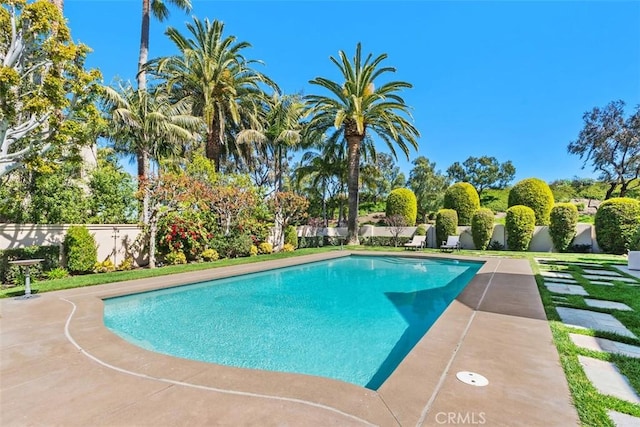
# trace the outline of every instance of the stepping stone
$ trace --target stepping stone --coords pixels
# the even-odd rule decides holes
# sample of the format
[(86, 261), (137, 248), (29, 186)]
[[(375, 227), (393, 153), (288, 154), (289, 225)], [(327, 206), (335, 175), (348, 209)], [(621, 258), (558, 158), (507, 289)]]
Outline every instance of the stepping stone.
[(556, 259), (550, 258), (534, 258), (537, 263), (540, 264), (552, 264), (560, 262)]
[(619, 354), (634, 358), (640, 358), (640, 347), (622, 343), (615, 341), (601, 338), (578, 334), (569, 334), (570, 338), (576, 346), (596, 351)]
[(599, 392), (602, 394), (613, 396), (632, 403), (640, 404), (640, 399), (628, 382), (628, 381), (618, 370), (614, 364), (593, 358), (578, 355), (578, 359), (587, 377)]
[(599, 275), (604, 276), (608, 276), (623, 277), (623, 276), (616, 272), (610, 270), (600, 269), (583, 269), (584, 273), (586, 274)]
[(590, 284), (594, 285), (609, 286), (614, 286), (614, 284), (610, 282), (598, 281), (590, 281)]
[(616, 427), (640, 427), (640, 418), (634, 417), (630, 415), (610, 410), (607, 413), (609, 417), (613, 422)]
[(585, 298), (584, 300), (587, 305), (593, 307), (608, 309), (620, 310), (625, 311), (634, 311), (628, 305), (621, 303), (602, 300), (592, 299)]
[(556, 309), (563, 322), (568, 326), (598, 330), (608, 332), (616, 333), (620, 335), (634, 338), (638, 338), (620, 322), (616, 318), (609, 314), (580, 309), (560, 307)]
[(551, 292), (560, 294), (571, 295), (578, 295), (587, 296), (589, 295), (583, 287), (579, 285), (573, 285), (550, 283), (545, 283), (546, 288)]
[(559, 283), (568, 284), (578, 284), (578, 282), (574, 279), (570, 279), (551, 277), (544, 277), (546, 283), (547, 282)]
[(619, 277), (607, 276), (598, 275), (584, 274), (583, 277), (591, 281), (616, 281), (623, 282), (629, 284), (638, 284), (637, 280), (626, 277), (620, 276)]
[(573, 279), (573, 275), (569, 273), (565, 272), (549, 271), (542, 271), (541, 274), (542, 276), (547, 277), (556, 278)]

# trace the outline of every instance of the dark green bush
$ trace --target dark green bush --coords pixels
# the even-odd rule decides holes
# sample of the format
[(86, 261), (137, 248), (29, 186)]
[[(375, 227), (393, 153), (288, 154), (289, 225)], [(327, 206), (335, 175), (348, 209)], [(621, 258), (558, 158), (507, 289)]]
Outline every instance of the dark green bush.
[(404, 217), (406, 225), (411, 226), (415, 225), (417, 214), (417, 200), (415, 194), (410, 189), (404, 188), (397, 188), (392, 190), (387, 198), (386, 205), (386, 209), (385, 213), (387, 218), (397, 215)]
[(493, 234), (494, 224), (494, 215), (492, 210), (487, 208), (482, 208), (475, 212), (472, 218), (472, 236), (476, 249), (485, 250), (488, 246)]
[(22, 248), (0, 250), (0, 283), (6, 284), (15, 283), (21, 272), (20, 267), (8, 263), (11, 261), (25, 259), (44, 259), (44, 261), (36, 265), (30, 266), (30, 275), (34, 280), (46, 278), (46, 272), (60, 267), (60, 246), (55, 246), (33, 246)]
[(457, 212), (459, 225), (471, 225), (473, 215), (480, 207), (480, 200), (477, 191), (471, 184), (464, 182), (461, 182), (454, 184), (447, 189), (444, 196), (444, 209), (452, 209)]
[(599, 246), (605, 253), (624, 254), (629, 247), (633, 235), (640, 221), (640, 201), (629, 198), (613, 198), (603, 202), (599, 207), (596, 213), (594, 221), (597, 241)]
[(436, 218), (436, 240), (439, 246), (440, 242), (446, 241), (448, 236), (457, 235), (458, 215), (456, 211), (452, 209), (442, 209), (437, 212)]
[(508, 249), (514, 251), (527, 251), (532, 238), (536, 219), (534, 211), (530, 207), (521, 205), (515, 205), (506, 210), (505, 228), (507, 233), (507, 241)]
[(67, 264), (67, 269), (72, 273), (80, 274), (92, 272), (97, 261), (97, 249), (96, 242), (86, 226), (71, 226), (67, 231), (64, 241), (64, 247)]
[(285, 231), (284, 240), (284, 244), (288, 244), (292, 245), (294, 249), (299, 247), (298, 246), (298, 235), (297, 228), (294, 226), (290, 225), (286, 227)]
[(508, 204), (509, 207), (520, 205), (529, 207), (534, 211), (535, 217), (535, 225), (548, 225), (550, 221), (550, 213), (554, 203), (554, 199), (553, 194), (546, 182), (536, 178), (529, 178), (516, 183), (509, 193)]
[(221, 258), (233, 258), (249, 256), (253, 242), (252, 238), (248, 234), (242, 233), (233, 233), (226, 236), (220, 234), (215, 236), (210, 243), (212, 248), (216, 250)]
[(417, 236), (426, 236), (427, 234), (427, 230), (426, 226), (421, 224), (417, 227), (415, 232), (414, 235)]
[(558, 203), (551, 209), (550, 218), (549, 232), (555, 248), (559, 252), (566, 252), (570, 245), (576, 234), (576, 227), (579, 215), (577, 207), (571, 203)]

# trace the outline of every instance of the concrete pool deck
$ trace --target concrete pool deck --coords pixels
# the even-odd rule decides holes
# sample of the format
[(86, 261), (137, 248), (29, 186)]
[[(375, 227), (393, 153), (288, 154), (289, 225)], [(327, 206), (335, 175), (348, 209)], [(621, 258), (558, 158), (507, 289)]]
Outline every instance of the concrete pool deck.
[[(499, 426), (578, 426), (578, 419), (528, 260), (488, 258), (478, 274), (377, 391), (330, 379), (303, 375), (242, 369), (182, 359), (151, 352), (130, 344), (107, 330), (103, 323), (103, 298), (330, 258), (351, 254), (348, 250), (301, 257), (39, 294), (35, 299), (0, 299), (0, 426), (48, 425), (82, 426), (91, 425), (234, 425), (356, 426), (367, 425), (396, 426), (478, 425)], [(485, 388), (467, 385), (455, 378), (458, 371), (471, 371), (485, 376), (490, 382)], [(359, 252), (353, 254), (439, 257), (435, 254)], [(478, 259), (448, 254), (444, 258)]]

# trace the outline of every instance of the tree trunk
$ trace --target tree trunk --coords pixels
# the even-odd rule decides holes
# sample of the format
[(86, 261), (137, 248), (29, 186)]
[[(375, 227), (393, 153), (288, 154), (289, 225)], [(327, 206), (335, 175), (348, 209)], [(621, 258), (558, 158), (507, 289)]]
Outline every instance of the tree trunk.
[(322, 209), (323, 221), (324, 227), (328, 227), (327, 209), (326, 196), (326, 180), (323, 180), (322, 195)]
[(149, 242), (148, 240), (149, 255), (148, 259), (149, 259), (148, 267), (152, 269), (156, 267), (156, 260), (155, 256), (156, 244), (156, 239), (158, 224), (158, 220), (154, 219), (154, 221), (151, 221), (149, 225)]
[(614, 191), (617, 186), (617, 184), (616, 182), (612, 182), (608, 184), (610, 185), (610, 187), (607, 191), (605, 196), (605, 200), (607, 200), (612, 197), (612, 195)]
[(347, 245), (359, 245), (358, 226), (359, 187), (360, 146), (364, 136), (352, 135), (347, 137), (348, 151), (348, 221), (347, 226), (348, 230)]
[(56, 7), (61, 13), (62, 14), (64, 10), (64, 0), (50, 0), (51, 3), (56, 6)]
[(282, 149), (279, 145), (276, 148), (275, 170), (276, 174), (275, 179), (275, 191), (278, 192), (282, 191)]
[[(140, 191), (142, 187), (147, 181), (149, 173), (149, 156), (147, 150), (139, 150), (137, 154), (138, 189)], [(150, 210), (149, 192), (145, 189), (142, 202), (141, 211), (139, 214), (139, 220), (144, 224), (148, 224), (149, 220), (149, 208)]]
[(221, 153), (221, 149), (220, 132), (219, 127), (214, 124), (213, 128), (207, 133), (207, 137), (205, 149), (205, 153), (206, 157), (214, 162), (215, 170), (216, 172), (220, 172)]
[(628, 189), (629, 181), (622, 181), (620, 191), (619, 197), (626, 197), (626, 193)]
[(150, 25), (150, 0), (142, 0), (142, 16), (141, 33), (139, 54), (138, 67), (137, 72), (138, 70), (137, 78), (138, 90), (146, 90), (146, 72), (142, 69), (148, 60), (149, 39)]

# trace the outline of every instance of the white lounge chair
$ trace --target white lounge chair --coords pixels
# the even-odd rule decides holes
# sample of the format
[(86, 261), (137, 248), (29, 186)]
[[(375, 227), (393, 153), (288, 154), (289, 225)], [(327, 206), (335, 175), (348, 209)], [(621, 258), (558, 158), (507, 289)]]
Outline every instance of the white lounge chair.
[(455, 250), (460, 250), (461, 248), (459, 240), (459, 236), (448, 236), (447, 241), (443, 241), (441, 246), (440, 247), (441, 251), (453, 252)]
[(413, 236), (412, 240), (404, 245), (405, 249), (411, 249), (415, 250), (424, 248), (425, 246), (426, 240), (426, 236)]

